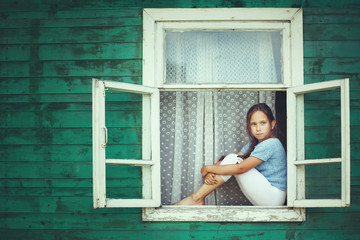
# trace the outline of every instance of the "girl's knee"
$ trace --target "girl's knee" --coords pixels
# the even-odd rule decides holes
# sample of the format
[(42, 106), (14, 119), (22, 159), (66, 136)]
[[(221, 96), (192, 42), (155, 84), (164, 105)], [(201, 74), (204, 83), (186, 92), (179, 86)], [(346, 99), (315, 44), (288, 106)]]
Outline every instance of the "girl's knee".
[(228, 154), (224, 159), (224, 160), (227, 159), (237, 159), (237, 154)]
[(237, 156), (237, 154), (229, 154), (222, 160), (221, 165), (231, 164), (235, 164), (239, 162), (239, 160)]

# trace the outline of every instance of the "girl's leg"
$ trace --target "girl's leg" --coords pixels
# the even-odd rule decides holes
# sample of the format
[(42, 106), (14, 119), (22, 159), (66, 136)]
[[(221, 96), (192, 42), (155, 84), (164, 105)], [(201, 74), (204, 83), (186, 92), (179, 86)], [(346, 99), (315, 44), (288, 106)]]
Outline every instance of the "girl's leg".
[[(227, 176), (224, 176), (216, 175), (215, 178), (217, 180), (217, 184), (211, 185), (204, 184), (195, 192), (191, 195), (186, 198), (175, 204), (173, 205), (204, 205), (204, 200), (207, 195), (208, 195), (220, 186), (231, 177), (231, 175)], [(237, 155), (235, 154), (228, 154), (223, 160), (220, 165), (225, 164), (235, 164), (237, 160)]]
[(245, 173), (235, 176), (236, 179), (241, 189), (244, 194), (253, 205), (264, 206), (277, 206), (285, 204), (286, 195), (286, 191), (282, 191), (275, 187), (270, 184), (270, 183), (260, 172), (253, 168)]
[[(283, 205), (285, 201), (286, 195), (286, 191), (282, 191), (271, 185), (267, 179), (258, 171), (254, 168), (242, 174), (234, 175), (242, 191), (247, 198), (253, 205), (272, 206), (279, 205)], [(235, 164), (241, 163), (242, 159), (235, 154), (228, 154), (224, 159), (220, 165)], [(226, 182), (231, 176), (229, 175), (222, 175), (221, 178)]]
[[(175, 204), (176, 205), (204, 205), (204, 200), (207, 195), (208, 195), (220, 186), (231, 177), (231, 175), (227, 176), (224, 176), (216, 175), (215, 178), (218, 182), (216, 184), (212, 185), (203, 184), (198, 190), (188, 197)], [(238, 163), (237, 156), (236, 154), (228, 154), (223, 160), (220, 165), (227, 164), (234, 164)]]
[(217, 183), (213, 185), (210, 185), (204, 184), (195, 192), (191, 195), (186, 198), (175, 204), (173, 205), (204, 205), (204, 200), (206, 196), (207, 196), (217, 188), (222, 185), (225, 181), (224, 182), (223, 178), (218, 175), (216, 175), (215, 178), (217, 181)]

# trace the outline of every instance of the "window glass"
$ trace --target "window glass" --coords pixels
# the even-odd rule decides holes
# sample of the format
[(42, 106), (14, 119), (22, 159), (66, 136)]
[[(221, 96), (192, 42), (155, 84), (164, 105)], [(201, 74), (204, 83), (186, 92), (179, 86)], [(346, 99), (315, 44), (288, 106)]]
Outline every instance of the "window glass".
[(309, 165), (305, 166), (305, 189), (306, 199), (341, 199), (341, 163), (334, 163), (332, 164), (321, 164)]
[[(316, 159), (341, 158), (341, 115), (340, 88), (331, 90), (308, 93), (304, 94), (304, 114), (305, 136), (305, 159)], [(318, 164), (305, 166), (305, 189), (306, 199), (341, 199), (341, 163), (333, 163), (331, 164)]]
[(121, 165), (106, 165), (106, 197), (110, 199), (141, 199), (143, 195), (142, 192), (142, 174), (141, 167), (137, 166)]
[(141, 138), (140, 134), (142, 126), (142, 114), (141, 110), (142, 102), (142, 96), (139, 94), (130, 93), (112, 90), (107, 90), (105, 94), (105, 123), (107, 128), (108, 142), (105, 149), (106, 153), (106, 158), (111, 159), (120, 159), (124, 158), (135, 159), (141, 159), (141, 146), (136, 145)]
[(166, 76), (165, 83), (186, 83), (190, 84), (209, 83), (281, 83), (281, 31), (177, 31), (166, 31)]
[(341, 158), (341, 114), (340, 89), (331, 90), (309, 93), (304, 94), (304, 108), (305, 139), (305, 159)]

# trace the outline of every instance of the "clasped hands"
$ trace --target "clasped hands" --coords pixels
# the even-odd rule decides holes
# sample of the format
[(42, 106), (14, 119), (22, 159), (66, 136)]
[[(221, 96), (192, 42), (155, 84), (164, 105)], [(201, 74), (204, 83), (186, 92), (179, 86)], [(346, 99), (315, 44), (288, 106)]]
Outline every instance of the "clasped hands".
[(204, 177), (204, 181), (206, 185), (212, 185), (217, 184), (218, 181), (217, 181), (215, 177), (216, 177), (216, 174), (208, 171), (207, 166), (204, 166), (203, 168), (202, 166), (201, 173), (203, 179)]

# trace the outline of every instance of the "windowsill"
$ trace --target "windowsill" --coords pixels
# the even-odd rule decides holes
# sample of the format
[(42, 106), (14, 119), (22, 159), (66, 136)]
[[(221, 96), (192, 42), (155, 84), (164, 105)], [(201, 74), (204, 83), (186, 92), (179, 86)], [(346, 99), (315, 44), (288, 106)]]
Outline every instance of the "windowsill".
[(143, 221), (177, 221), (181, 222), (186, 221), (203, 222), (298, 222), (305, 221), (305, 208), (290, 208), (286, 206), (213, 206), (163, 206), (159, 208), (143, 208), (142, 217)]

